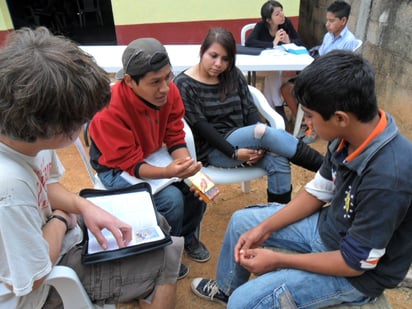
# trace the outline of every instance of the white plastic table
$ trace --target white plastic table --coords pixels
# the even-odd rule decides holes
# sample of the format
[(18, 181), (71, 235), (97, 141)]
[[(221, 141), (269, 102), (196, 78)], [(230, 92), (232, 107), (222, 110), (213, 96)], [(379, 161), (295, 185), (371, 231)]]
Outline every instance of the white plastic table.
[[(236, 66), (243, 71), (285, 71), (294, 70), (298, 71), (303, 69), (313, 61), (313, 58), (307, 54), (301, 55), (297, 55), (289, 53), (282, 53), (278, 50), (273, 49), (271, 50), (265, 50), (259, 55), (254, 55), (236, 54)], [(86, 46), (84, 45), (79, 47), (94, 57), (98, 65), (110, 73), (116, 72), (122, 68), (122, 54), (127, 45), (112, 45)], [(200, 45), (184, 44), (177, 44), (175, 45), (164, 45), (167, 51), (175, 74), (180, 72), (199, 62), (199, 53)]]

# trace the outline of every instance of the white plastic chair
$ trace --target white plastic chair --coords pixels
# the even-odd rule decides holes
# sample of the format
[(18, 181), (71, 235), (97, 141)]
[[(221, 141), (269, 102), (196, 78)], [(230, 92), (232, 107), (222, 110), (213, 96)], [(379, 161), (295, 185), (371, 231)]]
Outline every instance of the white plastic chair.
[[(294, 136), (297, 136), (300, 130), (302, 124), (304, 113), (299, 103), (298, 105), (298, 109), (295, 122), (293, 133)], [(359, 39), (356, 39), (357, 43), (357, 44), (353, 49), (352, 51), (354, 52), (358, 52), (363, 43), (363, 41)], [(315, 50), (319, 48), (320, 46), (320, 45), (312, 48), (311, 50)]]
[[(82, 309), (101, 308), (110, 309), (115, 309), (117, 305), (111, 304), (107, 304), (103, 307), (92, 304), (89, 297), (74, 270), (69, 267), (57, 265), (53, 267), (52, 271), (47, 276), (43, 284), (47, 284), (54, 287), (57, 291), (62, 299), (64, 308), (71, 309), (71, 308)], [(15, 308), (17, 304), (17, 298), (15, 298), (12, 292), (2, 283), (0, 283), (0, 309), (6, 309)]]
[(363, 43), (363, 41), (359, 39), (356, 39), (357, 43), (357, 44), (353, 50), (353, 52), (357, 52), (359, 50)]
[[(221, 168), (210, 165), (201, 169), (211, 178), (215, 184), (228, 184), (241, 182), (242, 191), (246, 193), (250, 191), (250, 181), (267, 175), (266, 170), (256, 167)], [(271, 127), (285, 130), (285, 125), (282, 116), (277, 113), (274, 109), (272, 109), (264, 96), (257, 88), (249, 85), (249, 89), (252, 95), (255, 105), (262, 116), (269, 122)], [(187, 146), (190, 153), (193, 158), (196, 158), (196, 153), (194, 140), (192, 132), (188, 124), (184, 121), (185, 125), (186, 141)]]
[(241, 32), (240, 39), (241, 37), (241, 45), (245, 46), (246, 36), (247, 32), (255, 28), (256, 23), (249, 23), (242, 27)]
[[(253, 30), (256, 24), (257, 23), (250, 23), (245, 25), (244, 25), (241, 30), (240, 36), (241, 40), (241, 45), (245, 46), (246, 36), (248, 32), (249, 31)], [(255, 87), (256, 83), (256, 72), (254, 71), (248, 71), (243, 73), (245, 74), (243, 75), (247, 76), (248, 83)]]
[[(86, 168), (91, 181), (92, 181), (93, 185), (95, 189), (100, 189), (105, 190), (106, 188), (105, 187), (97, 175), (94, 171), (90, 163), (89, 158), (83, 146), (82, 142), (78, 136), (74, 143), (77, 149)], [(88, 130), (85, 127), (84, 130)]]

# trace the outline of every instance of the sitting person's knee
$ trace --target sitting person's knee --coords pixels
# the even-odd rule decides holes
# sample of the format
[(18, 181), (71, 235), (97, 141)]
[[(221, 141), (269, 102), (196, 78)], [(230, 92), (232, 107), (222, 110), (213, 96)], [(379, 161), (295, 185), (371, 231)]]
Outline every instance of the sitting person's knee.
[(259, 123), (255, 126), (254, 131), (254, 137), (257, 139), (261, 139), (263, 136), (266, 130), (266, 125), (261, 123)]

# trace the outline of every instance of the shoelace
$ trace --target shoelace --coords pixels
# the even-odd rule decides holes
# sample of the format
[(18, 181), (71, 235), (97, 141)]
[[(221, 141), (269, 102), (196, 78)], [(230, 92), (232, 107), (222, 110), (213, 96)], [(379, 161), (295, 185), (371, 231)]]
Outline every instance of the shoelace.
[(217, 282), (215, 281), (210, 280), (203, 288), (203, 292), (204, 291), (210, 296), (212, 300), (214, 299), (215, 295), (220, 294), (220, 290), (218, 286), (217, 287)]

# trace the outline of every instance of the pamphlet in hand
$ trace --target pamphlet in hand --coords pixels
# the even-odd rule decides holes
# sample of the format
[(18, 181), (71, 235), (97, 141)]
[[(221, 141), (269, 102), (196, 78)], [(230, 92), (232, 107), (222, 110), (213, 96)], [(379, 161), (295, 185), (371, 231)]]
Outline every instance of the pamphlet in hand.
[(124, 189), (114, 190), (83, 189), (79, 194), (113, 215), (132, 226), (132, 239), (128, 245), (123, 248), (119, 248), (115, 238), (109, 230), (103, 228), (102, 232), (108, 243), (108, 248), (105, 250), (101, 247), (94, 235), (87, 229), (87, 242), (83, 249), (82, 261), (84, 264), (101, 262), (141, 253), (160, 248), (171, 243), (170, 235), (159, 226), (149, 186), (147, 183), (142, 183)]
[(199, 171), (199, 172), (192, 176), (185, 179), (184, 182), (189, 186), (194, 186), (199, 193), (200, 196), (202, 197), (203, 201), (207, 203), (213, 200), (220, 192), (219, 188), (216, 186), (210, 177), (201, 171)]
[[(142, 179), (135, 177), (131, 175), (128, 172), (124, 171), (121, 173), (121, 177), (131, 184), (135, 184), (145, 182), (150, 184), (153, 194), (155, 194), (174, 182), (180, 181), (180, 178), (177, 177), (160, 179)], [(165, 147), (161, 147), (160, 149), (149, 156), (145, 160), (146, 162), (154, 166), (164, 167), (170, 164), (173, 160), (173, 159)]]

